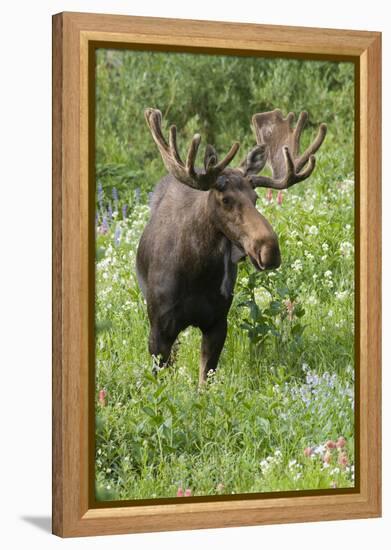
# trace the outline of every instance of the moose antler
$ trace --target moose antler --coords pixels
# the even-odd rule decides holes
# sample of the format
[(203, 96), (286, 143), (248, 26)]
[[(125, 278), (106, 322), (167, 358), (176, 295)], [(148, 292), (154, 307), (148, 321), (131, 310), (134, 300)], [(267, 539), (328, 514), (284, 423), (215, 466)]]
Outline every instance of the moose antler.
[(267, 163), (272, 171), (272, 177), (251, 175), (250, 180), (254, 187), (264, 187), (276, 189), (285, 189), (308, 178), (314, 170), (315, 164), (315, 153), (323, 143), (327, 130), (326, 124), (321, 124), (316, 138), (304, 153), (300, 155), (300, 139), (303, 128), (309, 116), (305, 111), (300, 113), (296, 127), (292, 129), (291, 125), (295, 116), (292, 112), (284, 119), (280, 109), (269, 112), (254, 114), (252, 122), (258, 145), (266, 145), (268, 149)]
[(217, 155), (213, 147), (208, 145), (206, 149), (204, 162), (205, 168), (205, 173), (198, 173), (194, 166), (201, 139), (199, 134), (194, 135), (190, 145), (185, 164), (181, 159), (177, 146), (176, 131), (176, 126), (172, 125), (169, 129), (169, 144), (164, 137), (161, 129), (162, 117), (161, 112), (157, 109), (147, 108), (144, 113), (147, 123), (151, 131), (153, 139), (157, 145), (166, 168), (177, 180), (195, 189), (202, 190), (208, 190), (216, 181), (219, 176), (235, 156), (239, 148), (239, 143), (235, 142), (225, 157), (218, 163)]

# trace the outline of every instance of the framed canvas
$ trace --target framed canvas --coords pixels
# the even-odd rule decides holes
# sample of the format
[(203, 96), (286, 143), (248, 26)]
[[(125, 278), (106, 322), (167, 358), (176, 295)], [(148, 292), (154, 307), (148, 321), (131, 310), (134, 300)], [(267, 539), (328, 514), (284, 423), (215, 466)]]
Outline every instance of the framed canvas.
[(380, 353), (381, 243), (381, 34), (376, 32), (304, 28), (61, 12), (53, 17), (53, 533), (62, 537), (374, 517), (381, 515)]

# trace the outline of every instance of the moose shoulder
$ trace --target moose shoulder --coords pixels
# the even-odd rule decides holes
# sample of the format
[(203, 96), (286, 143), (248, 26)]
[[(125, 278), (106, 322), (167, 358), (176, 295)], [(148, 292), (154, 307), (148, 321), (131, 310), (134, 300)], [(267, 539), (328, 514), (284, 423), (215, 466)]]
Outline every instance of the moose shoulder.
[[(214, 147), (206, 145), (203, 170), (194, 168), (200, 141), (198, 133), (193, 137), (185, 163), (180, 157), (177, 146), (175, 125), (170, 127), (168, 143), (161, 130), (161, 112), (155, 109), (147, 109), (144, 115), (169, 174), (158, 183), (152, 197), (150, 219), (141, 237), (137, 253), (137, 275), (140, 287), (145, 296), (150, 324), (149, 351), (154, 357), (158, 357), (160, 367), (168, 363), (172, 347), (179, 333), (189, 326), (199, 327), (202, 332), (201, 358), (199, 380), (201, 384), (205, 382), (208, 372), (215, 370), (226, 338), (228, 312), (231, 305), (237, 272), (237, 263), (247, 255), (256, 269), (261, 270), (278, 268), (281, 262), (278, 238), (270, 224), (255, 207), (257, 195), (254, 189), (259, 186), (284, 189), (309, 177), (315, 166), (314, 154), (323, 141), (327, 128), (322, 124), (316, 139), (303, 154), (299, 155), (300, 137), (306, 118), (306, 113), (301, 113), (296, 128), (291, 128), (293, 113), (284, 119), (279, 110), (254, 115), (253, 124), (258, 143), (237, 168), (230, 168), (229, 164), (237, 153), (240, 144), (236, 143), (219, 163)], [(272, 169), (272, 177), (258, 175), (267, 162)]]

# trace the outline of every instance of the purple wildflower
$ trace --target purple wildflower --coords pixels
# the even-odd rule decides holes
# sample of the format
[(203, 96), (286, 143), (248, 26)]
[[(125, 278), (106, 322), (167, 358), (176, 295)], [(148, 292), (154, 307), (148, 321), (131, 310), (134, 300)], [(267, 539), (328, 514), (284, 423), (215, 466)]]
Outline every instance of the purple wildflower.
[(118, 192), (115, 186), (114, 188), (113, 186), (112, 191), (112, 195), (115, 202), (116, 204), (118, 201)]
[(127, 213), (127, 208), (128, 208), (127, 204), (124, 204), (122, 207), (122, 216), (125, 221)]
[(141, 191), (139, 187), (138, 186), (135, 190), (135, 195), (136, 203), (139, 204), (141, 195)]
[(115, 246), (118, 246), (120, 242), (121, 230), (119, 225), (117, 225), (115, 231), (114, 238), (114, 242)]
[(107, 233), (109, 229), (106, 216), (104, 216), (102, 222), (101, 226), (99, 228), (99, 233), (103, 234), (107, 234)]
[(109, 203), (108, 208), (108, 219), (111, 221), (113, 218), (113, 213), (111, 203)]

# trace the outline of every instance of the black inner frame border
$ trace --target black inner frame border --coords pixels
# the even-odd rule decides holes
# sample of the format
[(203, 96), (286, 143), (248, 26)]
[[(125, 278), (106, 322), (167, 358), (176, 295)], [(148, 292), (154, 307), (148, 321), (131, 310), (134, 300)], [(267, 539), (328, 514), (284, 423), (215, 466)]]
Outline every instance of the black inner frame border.
[[(182, 46), (161, 44), (135, 43), (89, 40), (88, 45), (88, 262), (88, 377), (88, 509), (94, 509), (143, 506), (170, 504), (183, 505), (199, 502), (213, 502), (270, 499), (360, 493), (360, 373), (360, 195), (360, 56), (307, 53), (278, 52), (255, 49), (246, 49)], [(238, 57), (283, 58), (287, 59), (328, 61), (333, 62), (349, 62), (354, 64), (354, 110), (355, 114), (354, 133), (354, 254), (354, 285), (355, 289), (354, 304), (355, 331), (354, 364), (355, 377), (354, 384), (354, 432), (355, 486), (350, 488), (294, 490), (257, 493), (246, 493), (231, 495), (195, 496), (179, 499), (175, 497), (109, 501), (97, 501), (95, 490), (95, 412), (95, 379), (96, 367), (95, 344), (95, 202), (96, 187), (95, 164), (96, 124), (96, 49), (113, 49), (143, 51), (156, 51), (168, 53), (189, 53)]]

